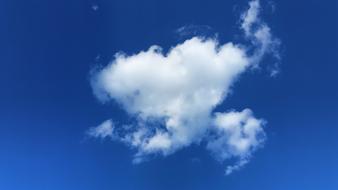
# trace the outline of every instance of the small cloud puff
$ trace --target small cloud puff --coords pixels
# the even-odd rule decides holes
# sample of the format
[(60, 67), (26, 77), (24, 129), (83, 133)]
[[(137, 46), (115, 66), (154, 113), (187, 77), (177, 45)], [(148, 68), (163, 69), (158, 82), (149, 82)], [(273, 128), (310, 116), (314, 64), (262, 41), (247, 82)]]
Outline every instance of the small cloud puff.
[(108, 137), (111, 138), (115, 137), (114, 136), (114, 125), (112, 121), (113, 120), (106, 120), (101, 124), (95, 127), (90, 128), (87, 132), (88, 135), (93, 137), (98, 138), (104, 139)]
[(98, 11), (99, 7), (97, 4), (93, 4), (91, 7), (93, 11)]

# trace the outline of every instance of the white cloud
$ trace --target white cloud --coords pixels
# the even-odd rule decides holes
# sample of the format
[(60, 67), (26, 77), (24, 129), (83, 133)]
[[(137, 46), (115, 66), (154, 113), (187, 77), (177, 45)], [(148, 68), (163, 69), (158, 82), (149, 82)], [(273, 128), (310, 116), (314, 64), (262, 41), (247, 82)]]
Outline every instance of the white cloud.
[(107, 120), (100, 124), (99, 126), (90, 128), (87, 132), (88, 135), (96, 138), (100, 138), (103, 139), (108, 137), (113, 138), (114, 136), (114, 125), (112, 121), (113, 120)]
[[(237, 169), (249, 161), (252, 152), (264, 142), (263, 120), (255, 118), (250, 110), (246, 109), (241, 112), (213, 113), (214, 108), (223, 102), (237, 78), (248, 69), (257, 65), (258, 61), (267, 53), (271, 52), (273, 38), (267, 25), (259, 20), (259, 1), (251, 1), (248, 11), (242, 15), (243, 24), (241, 26), (246, 36), (255, 46), (258, 50), (252, 55), (248, 55), (246, 46), (230, 42), (221, 45), (216, 39), (194, 37), (182, 43), (172, 47), (167, 53), (163, 53), (159, 46), (152, 46), (147, 50), (132, 55), (116, 54), (115, 58), (112, 63), (94, 73), (91, 82), (95, 96), (103, 102), (114, 101), (118, 102), (129, 115), (137, 120), (137, 124), (127, 128), (120, 126), (122, 133), (117, 134), (116, 139), (137, 150), (134, 159), (135, 163), (141, 162), (150, 155), (159, 154), (165, 156), (192, 144), (198, 144), (203, 141), (207, 143), (207, 148), (218, 161), (223, 161), (229, 158), (239, 158), (238, 165), (228, 167), (227, 173)], [(92, 136), (104, 138), (113, 136), (113, 126), (112, 121), (108, 120), (96, 128), (90, 130)]]
[(241, 112), (232, 111), (227, 113), (216, 113), (214, 119), (214, 132), (212, 137), (208, 141), (207, 145), (207, 149), (212, 152), (212, 155), (218, 160), (222, 162), (229, 158), (236, 157), (240, 159), (237, 164), (227, 167), (226, 174), (229, 174), (233, 171), (239, 169), (246, 164), (251, 156), (252, 152), (256, 150), (260, 146), (261, 146), (265, 139), (265, 133), (263, 128), (265, 121), (254, 117), (252, 112), (250, 109), (246, 109)]
[(254, 53), (250, 57), (250, 61), (253, 65), (257, 67), (257, 66), (261, 61), (265, 54), (269, 54), (274, 58), (276, 62), (269, 67), (271, 76), (274, 76), (278, 74), (279, 70), (280, 55), (278, 50), (280, 45), (280, 40), (272, 36), (270, 27), (263, 21), (259, 17), (261, 7), (259, 0), (254, 0), (249, 3), (249, 9), (241, 15), (242, 24), (241, 22), (241, 28), (244, 32), (246, 38), (250, 40), (254, 44), (255, 48)]
[(223, 161), (228, 158), (233, 156), (242, 157), (247, 157), (257, 146), (261, 144), (264, 139), (264, 132), (262, 127), (264, 123), (264, 120), (254, 118), (250, 109), (246, 109), (241, 112), (215, 113), (214, 124), (216, 133), (216, 137), (208, 141), (207, 147), (219, 160)]
[(226, 175), (230, 175), (233, 172), (240, 169), (246, 164), (249, 162), (249, 158), (241, 158), (235, 165), (231, 165), (226, 167), (225, 175), (226, 173)]
[(253, 35), (253, 30), (255, 30), (253, 26), (254, 24), (258, 24), (261, 22), (259, 16), (260, 3), (258, 0), (254, 0), (254, 1), (249, 2), (249, 9), (245, 12), (242, 14), (241, 19), (242, 19), (241, 28), (243, 29), (246, 36), (249, 37)]
[(91, 7), (93, 11), (98, 11), (99, 7), (97, 4), (93, 4)]

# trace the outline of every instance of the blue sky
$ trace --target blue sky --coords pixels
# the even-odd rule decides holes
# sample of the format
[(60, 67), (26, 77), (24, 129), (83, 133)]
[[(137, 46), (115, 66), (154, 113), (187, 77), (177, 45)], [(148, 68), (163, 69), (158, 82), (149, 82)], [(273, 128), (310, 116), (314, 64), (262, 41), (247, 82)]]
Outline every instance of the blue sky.
[[(88, 129), (95, 127), (108, 119), (114, 121), (116, 127), (135, 122), (135, 118), (125, 110), (129, 107), (121, 103), (121, 99), (114, 97), (119, 103), (113, 100), (103, 104), (93, 93), (91, 70), (99, 65), (104, 69), (114, 58), (114, 53), (123, 51), (127, 55), (137, 54), (155, 44), (161, 46), (164, 52), (196, 34), (207, 36), (216, 36), (220, 45), (230, 42), (250, 46), (240, 28), (240, 17), (248, 7), (248, 1), (222, 0), (196, 1), (161, 1), (99, 0), (50, 1), (36, 0), (29, 1), (11, 0), (1, 0), (0, 5), (0, 50), (1, 65), (0, 76), (2, 88), (0, 96), (0, 189), (12, 190), (29, 189), (79, 189), (83, 190), (134, 189), (144, 190), (173, 189), (215, 190), (222, 189), (240, 190), (245, 189), (303, 189), (310, 190), (321, 189), (334, 190), (338, 188), (338, 116), (338, 73), (337, 1), (307, 1), (261, 1), (260, 18), (269, 26), (274, 37), (281, 41), (278, 53), (281, 57), (278, 76), (270, 77), (270, 65), (276, 61), (272, 56), (260, 60), (260, 69), (245, 70), (234, 84), (225, 100), (214, 111), (221, 112), (240, 111), (250, 107), (255, 118), (265, 119), (264, 132), (266, 138), (263, 146), (250, 154), (250, 161), (239, 170), (228, 175), (224, 173), (227, 166), (236, 163), (237, 157), (225, 159), (221, 164), (206, 150), (205, 146), (194, 143), (176, 149), (168, 155), (147, 153), (147, 161), (137, 164), (132, 163), (136, 152), (146, 150), (140, 146), (130, 149), (130, 144), (120, 141), (88, 137)], [(184, 35), (176, 30), (185, 26), (191, 26)]]

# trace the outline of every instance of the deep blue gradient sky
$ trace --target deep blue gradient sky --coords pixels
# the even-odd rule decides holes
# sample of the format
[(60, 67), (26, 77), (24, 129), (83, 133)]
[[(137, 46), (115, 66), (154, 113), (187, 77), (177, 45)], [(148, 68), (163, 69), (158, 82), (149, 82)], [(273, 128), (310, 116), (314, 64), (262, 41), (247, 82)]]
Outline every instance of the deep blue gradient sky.
[[(338, 3), (334, 0), (273, 1), (275, 12), (267, 1), (263, 1), (263, 17), (274, 33), (282, 42), (282, 56), (281, 73), (275, 78), (271, 78), (265, 70), (244, 74), (234, 88), (232, 94), (220, 107), (224, 110), (232, 108), (240, 110), (247, 107), (251, 108), (257, 116), (268, 120), (266, 130), (268, 137), (264, 148), (255, 153), (251, 162), (242, 169), (228, 176), (224, 175), (225, 166), (215, 161), (205, 150), (195, 146), (185, 149), (165, 158), (159, 158), (137, 165), (131, 163), (133, 152), (121, 144), (109, 141), (85, 138), (85, 130), (110, 118), (122, 123), (128, 119), (124, 111), (115, 104), (103, 105), (94, 98), (89, 82), (89, 71), (97, 64), (106, 65), (116, 52), (136, 53), (154, 44), (167, 48), (183, 40), (174, 32), (177, 28), (187, 25), (207, 25), (217, 32), (221, 43), (238, 39), (238, 18), (248, 1), (228, 0), (173, 0), (169, 1), (147, 0), (142, 1), (120, 0), (59, 0), (55, 1), (37, 0), (0, 0), (0, 82), (1, 86), (0, 101), (0, 189), (7, 190), (146, 190), (207, 190), (240, 190), (244, 189), (277, 190), (334, 190), (338, 189)], [(98, 5), (99, 9), (95, 12), (91, 5)]]

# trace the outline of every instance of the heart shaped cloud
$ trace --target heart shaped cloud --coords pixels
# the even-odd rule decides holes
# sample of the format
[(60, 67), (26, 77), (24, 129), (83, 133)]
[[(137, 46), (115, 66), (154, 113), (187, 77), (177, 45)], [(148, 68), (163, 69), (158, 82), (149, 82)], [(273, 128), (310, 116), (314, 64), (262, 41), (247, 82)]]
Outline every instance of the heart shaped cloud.
[(169, 155), (182, 148), (205, 141), (206, 147), (218, 161), (222, 161), (233, 157), (240, 158), (235, 166), (228, 166), (226, 173), (228, 174), (246, 164), (254, 151), (264, 142), (265, 134), (263, 129), (264, 121), (254, 117), (251, 109), (246, 109), (240, 112), (234, 111), (223, 113), (214, 113), (215, 107), (223, 102), (229, 93), (233, 84), (240, 75), (251, 67), (257, 67), (263, 56), (271, 52), (278, 59), (276, 48), (279, 44), (278, 40), (273, 37), (268, 26), (259, 19), (260, 2), (257, 0), (250, 2), (248, 10), (242, 14), (241, 23), (241, 28), (244, 32), (245, 38), (254, 46), (254, 51), (249, 56), (247, 47), (242, 44), (227, 43), (221, 44), (215, 39), (196, 37), (189, 39), (182, 43), (172, 47), (167, 53), (163, 53), (160, 47), (152, 46), (147, 50), (130, 56), (121, 54), (117, 54), (111, 64), (93, 73), (91, 83), (96, 97), (103, 102), (112, 101), (118, 102), (132, 118), (136, 118), (136, 123), (132, 125), (115, 126), (113, 120), (107, 120), (102, 124), (89, 130), (91, 136), (104, 138), (108, 137), (123, 142), (137, 150), (133, 161), (137, 163), (154, 154)]

